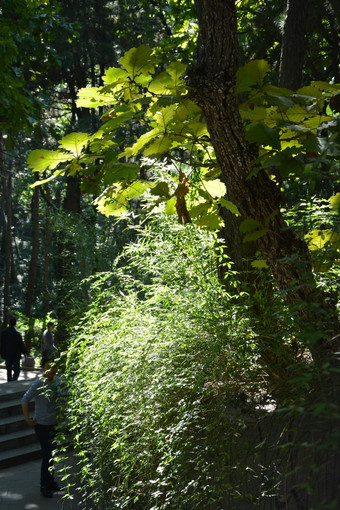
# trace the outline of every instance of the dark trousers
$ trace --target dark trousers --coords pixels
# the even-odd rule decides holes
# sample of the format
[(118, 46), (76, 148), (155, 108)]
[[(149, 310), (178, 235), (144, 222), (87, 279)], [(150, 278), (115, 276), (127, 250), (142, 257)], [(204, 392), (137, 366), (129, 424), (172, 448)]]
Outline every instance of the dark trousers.
[[(8, 382), (12, 381), (16, 381), (18, 379), (20, 372), (20, 358), (12, 359), (14, 358), (6, 358), (5, 363), (6, 363), (7, 375), (7, 380)], [(12, 373), (13, 370), (13, 375)]]
[(55, 425), (44, 425), (36, 424), (35, 427), (35, 431), (38, 437), (43, 453), (43, 457), (41, 465), (41, 479), (40, 483), (42, 487), (50, 488), (52, 483), (54, 482), (53, 471), (53, 457), (52, 453), (55, 448), (53, 444), (55, 436)]

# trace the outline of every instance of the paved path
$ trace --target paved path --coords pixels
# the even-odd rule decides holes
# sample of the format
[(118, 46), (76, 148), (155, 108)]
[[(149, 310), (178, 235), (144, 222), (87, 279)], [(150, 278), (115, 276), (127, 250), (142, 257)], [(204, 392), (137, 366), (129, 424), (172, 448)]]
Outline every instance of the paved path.
[[(0, 510), (73, 510), (81, 508), (63, 497), (63, 493), (55, 493), (52, 498), (44, 498), (40, 493), (40, 469), (41, 461), (38, 460), (7, 468), (0, 470)], [(5, 367), (0, 365), (0, 393), (4, 391), (8, 391), (16, 382), (7, 383), (7, 377)], [(27, 380), (31, 379), (33, 381), (40, 373), (36, 371), (21, 370), (19, 381)], [(61, 484), (60, 477), (56, 468), (56, 480)]]

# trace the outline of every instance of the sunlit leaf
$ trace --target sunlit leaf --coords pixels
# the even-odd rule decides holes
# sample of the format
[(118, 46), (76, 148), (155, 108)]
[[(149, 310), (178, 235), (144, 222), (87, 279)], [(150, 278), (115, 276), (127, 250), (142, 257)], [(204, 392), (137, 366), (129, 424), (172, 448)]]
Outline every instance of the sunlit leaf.
[(337, 195), (332, 196), (329, 200), (330, 203), (334, 211), (338, 213), (340, 212), (340, 193), (335, 194)]
[(176, 204), (177, 198), (175, 197), (171, 197), (167, 202), (164, 210), (166, 215), (172, 215), (176, 213)]
[(226, 193), (226, 185), (219, 180), (217, 178), (216, 180), (210, 181), (203, 181), (202, 184), (204, 190), (208, 192), (212, 197), (217, 198), (223, 197)]
[(60, 147), (70, 152), (76, 156), (80, 155), (84, 147), (92, 137), (86, 133), (76, 132), (75, 133), (71, 133), (63, 137), (59, 143)]
[(62, 151), (53, 151), (41, 149), (42, 150), (34, 150), (30, 152), (27, 159), (28, 167), (37, 172), (42, 172), (48, 169), (52, 170), (58, 166), (61, 163), (68, 161), (72, 159), (72, 155)]
[(132, 48), (124, 54), (120, 61), (121, 66), (126, 70), (131, 77), (133, 79), (141, 73), (145, 75), (150, 73), (154, 73), (154, 66), (156, 62), (156, 58), (152, 55), (152, 51), (147, 45), (142, 45), (136, 48)]

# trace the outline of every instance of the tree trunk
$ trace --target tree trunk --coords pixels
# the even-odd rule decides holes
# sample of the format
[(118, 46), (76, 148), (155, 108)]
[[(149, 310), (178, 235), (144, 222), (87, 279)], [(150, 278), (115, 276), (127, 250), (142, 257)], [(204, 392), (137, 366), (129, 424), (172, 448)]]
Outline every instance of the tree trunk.
[[(50, 254), (51, 239), (50, 222), (50, 207), (47, 207), (45, 218), (44, 241), (44, 258), (43, 281), (43, 307), (46, 315), (50, 310), (49, 278)], [(45, 184), (45, 193), (48, 204), (52, 204), (48, 184)]]
[[(31, 318), (32, 306), (34, 298), (34, 292), (35, 288), (37, 271), (40, 241), (39, 228), (39, 202), (40, 188), (35, 186), (33, 194), (31, 206), (33, 227), (33, 234), (30, 265), (29, 268), (27, 289), (25, 307), (25, 315), (29, 318)], [(30, 350), (32, 343), (34, 321), (29, 320), (28, 332), (27, 330), (25, 341), (28, 348)], [(35, 173), (35, 181), (39, 180), (39, 174)]]
[[(255, 242), (258, 248), (270, 268), (279, 288), (283, 290), (289, 303), (298, 307), (304, 322), (319, 326), (326, 320), (324, 313), (329, 312), (331, 316), (328, 335), (339, 334), (339, 326), (334, 309), (329, 306), (315, 288), (307, 246), (286, 224), (280, 212), (280, 189), (264, 171), (260, 170), (255, 177), (249, 178), (251, 163), (251, 151), (244, 138), (244, 130), (238, 109), (237, 101), (234, 93), (235, 79), (238, 63), (237, 26), (234, 0), (195, 0), (199, 24), (198, 58), (196, 67), (191, 70), (188, 80), (193, 98), (202, 109), (206, 120), (211, 139), (228, 193), (232, 196), (243, 218), (254, 218), (268, 231)], [(329, 337), (321, 339), (319, 347), (314, 347), (314, 355), (327, 345)]]
[(11, 261), (12, 259), (12, 211), (11, 194), (10, 175), (5, 166), (3, 146), (3, 137), (1, 132), (0, 134), (0, 166), (3, 200), (5, 205), (6, 223), (6, 238), (5, 261), (4, 281), (3, 292), (3, 327), (7, 326), (9, 318), (10, 296)]
[(302, 84), (302, 77), (305, 53), (305, 38), (307, 23), (309, 0), (287, 0), (287, 8), (283, 34), (281, 54), (280, 65), (279, 85), (293, 90), (300, 88)]

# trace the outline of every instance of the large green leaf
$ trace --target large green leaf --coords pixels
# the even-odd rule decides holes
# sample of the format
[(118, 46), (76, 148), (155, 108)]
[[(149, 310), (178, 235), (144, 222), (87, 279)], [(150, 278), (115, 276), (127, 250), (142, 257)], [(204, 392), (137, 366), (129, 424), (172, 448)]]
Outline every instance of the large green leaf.
[(237, 80), (235, 92), (239, 94), (250, 90), (251, 86), (256, 85), (262, 86), (264, 78), (269, 70), (269, 64), (264, 60), (255, 60), (248, 63), (239, 69), (236, 76)]
[(332, 196), (329, 200), (330, 203), (332, 207), (335, 212), (340, 213), (340, 193), (335, 194), (337, 195)]
[(109, 186), (113, 184), (122, 180), (125, 180), (126, 182), (130, 182), (138, 178), (140, 168), (139, 165), (131, 163), (112, 163), (103, 167), (104, 173), (104, 182), (105, 186)]
[(120, 186), (112, 187), (106, 189), (103, 194), (94, 201), (95, 206), (97, 207), (98, 211), (107, 216), (119, 216), (127, 211), (129, 200), (141, 196), (152, 184), (146, 181), (140, 180), (124, 188)]
[(223, 198), (220, 198), (219, 201), (220, 205), (224, 207), (237, 216), (240, 216), (240, 213), (236, 205), (230, 201)]
[(179, 105), (177, 109), (177, 114), (180, 120), (182, 121), (189, 117), (192, 117), (198, 114), (201, 114), (202, 112), (198, 105), (194, 102), (191, 100), (186, 98), (179, 101)]
[(259, 122), (255, 124), (250, 126), (249, 126), (246, 132), (246, 138), (249, 142), (264, 146), (268, 146), (275, 149), (280, 149), (280, 137), (277, 129), (271, 128), (263, 122)]
[(132, 48), (124, 54), (120, 61), (121, 66), (126, 70), (132, 79), (133, 79), (140, 74), (144, 74), (145, 75), (154, 73), (154, 66), (156, 62), (156, 58), (152, 55), (152, 51), (147, 45), (142, 45), (136, 48)]
[(72, 155), (62, 151), (53, 151), (41, 149), (42, 150), (34, 150), (30, 152), (27, 159), (28, 167), (32, 169), (35, 172), (42, 172), (48, 169), (53, 170), (61, 163), (72, 160)]
[(124, 69), (113, 67), (106, 69), (104, 76), (102, 78), (105, 86), (109, 86), (126, 80), (128, 76), (128, 74)]
[(186, 65), (179, 61), (171, 63), (167, 68), (167, 71), (171, 77), (173, 81), (173, 85), (176, 86), (183, 82), (182, 76), (185, 71), (187, 67)]
[(214, 179), (216, 180), (208, 181), (202, 181), (202, 185), (204, 190), (209, 193), (210, 196), (214, 198), (218, 198), (223, 197), (226, 193), (226, 188), (225, 184), (220, 181), (219, 179)]
[(79, 90), (77, 99), (76, 103), (78, 107), (93, 108), (99, 107), (103, 106), (107, 104), (111, 104), (114, 102), (114, 98), (112, 94), (100, 94), (100, 88), (94, 87), (87, 87)]
[(149, 156), (151, 156), (163, 154), (167, 152), (170, 148), (172, 144), (172, 139), (169, 135), (165, 134), (163, 134), (154, 139), (150, 144), (146, 146), (143, 150), (144, 155)]
[(76, 132), (75, 133), (71, 133), (67, 135), (62, 138), (59, 144), (60, 147), (70, 152), (76, 156), (80, 155), (83, 149), (91, 139), (91, 137), (88, 133)]

